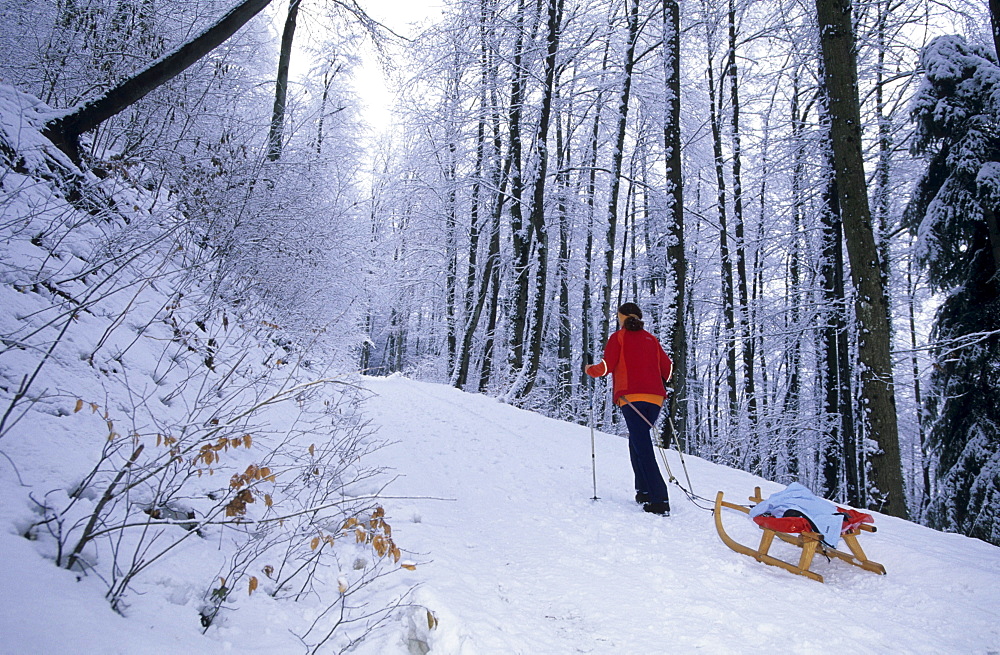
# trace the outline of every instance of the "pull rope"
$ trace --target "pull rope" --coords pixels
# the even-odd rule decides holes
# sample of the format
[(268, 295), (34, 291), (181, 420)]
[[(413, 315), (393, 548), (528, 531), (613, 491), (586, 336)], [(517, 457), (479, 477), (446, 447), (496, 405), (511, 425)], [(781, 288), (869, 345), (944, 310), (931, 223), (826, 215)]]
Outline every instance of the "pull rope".
[[(661, 459), (668, 474), (668, 482), (676, 485), (693, 505), (705, 511), (714, 512), (714, 501), (697, 495), (693, 491), (693, 484), (690, 477), (677, 436), (676, 430), (669, 413), (667, 417), (670, 424), (670, 429), (682, 467), (689, 488), (685, 488), (673, 474), (665, 454), (668, 449), (656, 444), (656, 449), (660, 452)], [(632, 403), (628, 398), (623, 396), (626, 402), (647, 424), (655, 432), (655, 427)], [(709, 507), (701, 506), (698, 500), (710, 503)]]

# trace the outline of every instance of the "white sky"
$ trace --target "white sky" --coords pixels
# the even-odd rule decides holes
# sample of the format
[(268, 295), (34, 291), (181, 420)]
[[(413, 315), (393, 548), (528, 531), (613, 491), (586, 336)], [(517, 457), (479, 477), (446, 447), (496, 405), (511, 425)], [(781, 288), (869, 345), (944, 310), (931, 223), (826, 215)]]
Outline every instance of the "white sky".
[[(393, 100), (392, 93), (389, 89), (385, 75), (368, 41), (365, 47), (364, 62), (355, 79), (355, 86), (359, 93), (365, 106), (363, 116), (376, 132), (384, 130), (389, 124)], [(416, 32), (413, 28), (415, 23), (440, 15), (442, 4), (441, 0), (369, 0), (361, 5), (370, 16), (401, 36), (410, 37)]]
[[(393, 99), (385, 73), (378, 60), (370, 39), (365, 39), (361, 54), (363, 62), (351, 82), (361, 99), (360, 114), (376, 133), (382, 132), (389, 126)], [(409, 38), (416, 34), (415, 24), (440, 15), (444, 0), (359, 0), (362, 9), (372, 18), (402, 37)], [(291, 59), (291, 76), (293, 80), (309, 75), (313, 65), (308, 49), (302, 44), (309, 41), (311, 32), (322, 27), (314, 24), (307, 24), (300, 12), (299, 23), (296, 33), (296, 46)], [(274, 9), (273, 26), (276, 39), (280, 37), (287, 9), (287, 2), (282, 2)]]

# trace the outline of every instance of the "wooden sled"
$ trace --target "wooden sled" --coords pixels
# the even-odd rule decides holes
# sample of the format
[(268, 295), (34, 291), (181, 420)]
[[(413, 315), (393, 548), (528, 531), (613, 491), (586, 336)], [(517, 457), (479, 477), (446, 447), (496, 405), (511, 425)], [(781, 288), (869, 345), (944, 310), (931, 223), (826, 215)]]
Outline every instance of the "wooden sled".
[[(781, 568), (823, 583), (823, 577), (809, 568), (817, 551), (828, 557), (835, 557), (860, 568), (880, 574), (886, 574), (884, 566), (867, 558), (857, 539), (860, 532), (876, 532), (872, 516), (855, 510), (837, 509), (847, 516), (841, 536), (850, 550), (850, 554), (822, 544), (822, 536), (814, 531), (808, 520), (803, 517), (781, 517), (761, 516), (752, 518), (763, 531), (759, 545), (756, 550), (741, 544), (730, 537), (723, 528), (721, 510), (725, 507), (749, 514), (750, 508), (723, 500), (723, 492), (719, 490), (715, 504), (715, 524), (720, 537), (729, 548), (763, 563)], [(800, 547), (802, 551), (797, 566), (768, 554), (775, 536), (786, 542)], [(762, 502), (760, 486), (756, 487), (754, 495), (748, 499), (755, 504)]]

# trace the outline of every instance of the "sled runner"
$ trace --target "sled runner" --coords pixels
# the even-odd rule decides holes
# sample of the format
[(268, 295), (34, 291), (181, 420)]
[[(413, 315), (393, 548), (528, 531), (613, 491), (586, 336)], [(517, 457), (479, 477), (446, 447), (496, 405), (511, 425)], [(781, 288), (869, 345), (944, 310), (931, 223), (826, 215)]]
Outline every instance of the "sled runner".
[[(763, 532), (759, 545), (756, 550), (739, 543), (725, 532), (722, 522), (722, 508), (731, 508), (749, 515), (750, 508), (723, 500), (723, 492), (719, 490), (715, 504), (715, 522), (720, 538), (730, 549), (765, 563), (823, 583), (823, 577), (809, 569), (815, 554), (819, 552), (829, 558), (835, 557), (866, 570), (884, 575), (886, 571), (882, 564), (869, 560), (856, 539), (861, 532), (876, 532), (872, 515), (849, 509), (837, 508), (837, 513), (845, 515), (840, 535), (850, 549), (850, 553), (844, 552), (825, 544), (809, 519), (803, 516), (792, 516), (778, 517), (767, 515), (752, 517)], [(769, 550), (775, 536), (802, 549), (798, 564), (794, 565), (770, 555)], [(755, 504), (762, 502), (760, 487), (756, 487), (754, 495), (748, 499)]]

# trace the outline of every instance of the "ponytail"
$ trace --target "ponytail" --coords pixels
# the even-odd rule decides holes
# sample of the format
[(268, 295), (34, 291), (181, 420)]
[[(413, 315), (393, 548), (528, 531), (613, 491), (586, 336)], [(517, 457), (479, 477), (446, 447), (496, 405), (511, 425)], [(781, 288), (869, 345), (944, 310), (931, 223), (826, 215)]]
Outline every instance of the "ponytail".
[(626, 317), (624, 323), (624, 328), (629, 331), (639, 331), (643, 329), (644, 325), (642, 318), (642, 311), (636, 303), (628, 302), (621, 305), (618, 309), (618, 313)]

